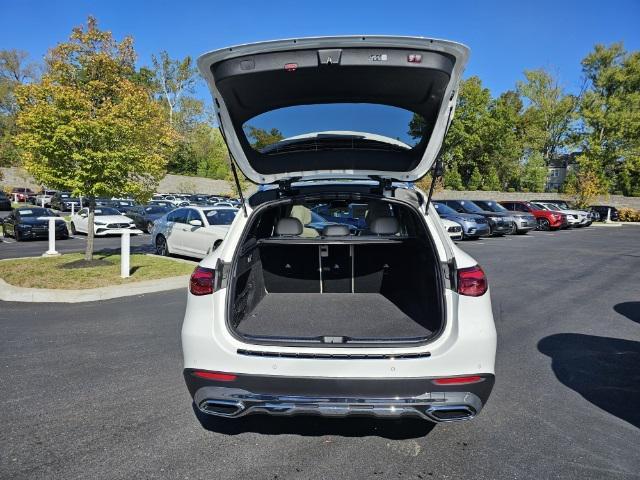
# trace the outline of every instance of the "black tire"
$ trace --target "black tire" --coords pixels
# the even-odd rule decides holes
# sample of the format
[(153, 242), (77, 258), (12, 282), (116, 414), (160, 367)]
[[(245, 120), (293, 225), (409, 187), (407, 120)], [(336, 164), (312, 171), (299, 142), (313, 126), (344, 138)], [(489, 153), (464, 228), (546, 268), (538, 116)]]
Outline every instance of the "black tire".
[(155, 240), (156, 254), (160, 256), (170, 256), (171, 254), (169, 250), (168, 245), (166, 239), (163, 235), (158, 235)]
[(148, 221), (146, 225), (146, 232), (150, 234), (153, 228), (154, 224), (152, 221)]
[(537, 230), (542, 231), (550, 231), (551, 229), (550, 223), (548, 219), (544, 218), (540, 218), (537, 220), (538, 226)]
[(75, 236), (78, 233), (73, 222), (71, 222), (70, 225), (70, 230), (71, 234)]
[(19, 242), (23, 240), (18, 231), (14, 229), (13, 235), (16, 242)]
[(513, 222), (512, 224), (512, 228), (510, 233), (508, 234), (513, 235), (519, 234), (519, 231), (518, 231), (516, 222)]

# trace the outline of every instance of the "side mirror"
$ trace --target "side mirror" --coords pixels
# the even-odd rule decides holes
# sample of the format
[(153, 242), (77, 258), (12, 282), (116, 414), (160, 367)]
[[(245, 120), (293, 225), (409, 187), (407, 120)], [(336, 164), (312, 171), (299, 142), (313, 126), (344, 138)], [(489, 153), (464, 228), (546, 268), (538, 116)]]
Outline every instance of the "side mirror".
[(201, 220), (194, 219), (189, 221), (189, 224), (196, 227), (200, 227), (204, 225), (203, 224)]

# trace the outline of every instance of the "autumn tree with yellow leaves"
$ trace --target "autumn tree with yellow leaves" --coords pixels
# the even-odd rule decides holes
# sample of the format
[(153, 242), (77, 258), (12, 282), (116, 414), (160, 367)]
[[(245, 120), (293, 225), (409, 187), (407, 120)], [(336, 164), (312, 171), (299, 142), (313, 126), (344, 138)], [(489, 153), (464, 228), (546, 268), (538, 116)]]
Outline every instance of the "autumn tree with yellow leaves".
[(136, 56), (131, 38), (127, 37), (118, 43), (110, 32), (99, 29), (95, 18), (89, 17), (87, 25), (74, 28), (68, 41), (59, 44), (50, 51), (46, 59), (46, 71), (39, 81), (18, 87), (15, 94), (19, 108), (17, 122), (19, 130), (16, 143), (22, 151), (24, 166), (40, 182), (50, 188), (67, 190), (88, 200), (89, 216), (88, 237), (85, 260), (92, 261), (95, 197), (131, 195), (142, 200), (150, 196), (165, 173), (167, 161), (175, 146), (175, 135), (160, 104), (152, 97), (148, 78), (135, 67)]

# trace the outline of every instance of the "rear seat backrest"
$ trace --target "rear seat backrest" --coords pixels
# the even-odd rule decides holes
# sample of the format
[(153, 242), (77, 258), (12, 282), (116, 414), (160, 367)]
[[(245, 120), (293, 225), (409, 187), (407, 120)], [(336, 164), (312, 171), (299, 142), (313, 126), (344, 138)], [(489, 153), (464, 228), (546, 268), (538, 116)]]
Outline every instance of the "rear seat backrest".
[(380, 217), (376, 218), (372, 221), (370, 225), (370, 229), (373, 234), (380, 235), (395, 235), (399, 230), (399, 224), (398, 220), (394, 217), (387, 216), (385, 217)]
[(285, 236), (297, 236), (301, 234), (303, 230), (303, 226), (301, 222), (296, 218), (286, 217), (280, 219), (277, 224), (275, 231), (276, 235)]
[(349, 229), (347, 225), (335, 224), (337, 225), (328, 225), (324, 227), (322, 232), (322, 236), (328, 237), (328, 236), (332, 237), (337, 236), (346, 236), (350, 234)]

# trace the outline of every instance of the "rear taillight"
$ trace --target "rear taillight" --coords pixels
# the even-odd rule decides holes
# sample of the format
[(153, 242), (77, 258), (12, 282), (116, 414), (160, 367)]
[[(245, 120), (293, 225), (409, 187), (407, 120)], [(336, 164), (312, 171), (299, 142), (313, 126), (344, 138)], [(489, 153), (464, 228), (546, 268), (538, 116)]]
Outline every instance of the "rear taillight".
[(191, 275), (190, 282), (190, 293), (199, 296), (211, 294), (214, 292), (214, 270), (213, 270), (198, 266)]
[(224, 373), (220, 372), (216, 372), (201, 370), (196, 370), (192, 372), (194, 376), (205, 379), (209, 380), (222, 381), (232, 381), (236, 380), (237, 376), (233, 374)]
[(477, 383), (484, 379), (480, 376), (475, 375), (473, 376), (466, 376), (456, 377), (440, 378), (432, 380), (432, 383), (439, 385), (459, 385)]
[(481, 267), (476, 265), (476, 266), (468, 268), (463, 268), (458, 270), (458, 293), (462, 295), (475, 297), (483, 295), (487, 291), (488, 285), (485, 274)]

